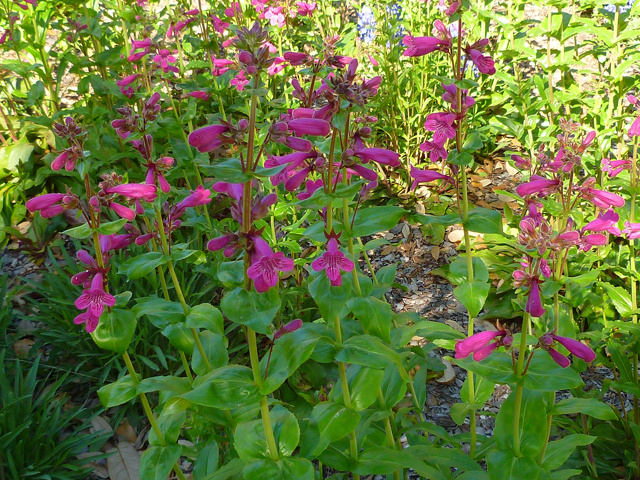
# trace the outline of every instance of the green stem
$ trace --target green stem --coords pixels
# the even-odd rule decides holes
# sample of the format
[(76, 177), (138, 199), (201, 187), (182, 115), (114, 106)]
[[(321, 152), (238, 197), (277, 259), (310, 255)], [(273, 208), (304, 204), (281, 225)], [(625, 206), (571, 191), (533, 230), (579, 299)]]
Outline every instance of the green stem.
[[(156, 420), (145, 393), (140, 393), (139, 397), (148, 420), (150, 423), (155, 434), (162, 446), (166, 446), (167, 444), (164, 436)], [(122, 356), (132, 379), (132, 383), (136, 386), (139, 384), (138, 377), (128, 352), (125, 352)], [(187, 480), (179, 466), (177, 463), (173, 467), (176, 474), (180, 480)]]
[[(387, 442), (390, 449), (398, 449), (395, 441), (390, 419), (388, 415), (384, 420), (386, 436)], [(379, 388), (377, 398), (378, 396), (378, 402), (381, 410), (386, 410), (387, 407), (381, 388)], [(393, 476), (394, 480), (400, 480), (400, 471), (393, 471)]]
[[(631, 174), (632, 190), (630, 214), (630, 222), (634, 224), (636, 206), (638, 182), (637, 163), (638, 137), (635, 135), (634, 140)], [(630, 279), (631, 283), (631, 293), (632, 309), (634, 312), (638, 309), (637, 302), (637, 283), (635, 275), (631, 275)], [(630, 260), (629, 262), (631, 271), (636, 272), (635, 245), (635, 240), (629, 241)], [(634, 414), (634, 421), (636, 425), (640, 425), (640, 403), (637, 395), (634, 394), (633, 398)], [(640, 477), (640, 444), (634, 435), (636, 468), (636, 477)], [(639, 359), (638, 353), (634, 351), (633, 356), (634, 383), (637, 387), (639, 383), (638, 367)], [(632, 320), (633, 324), (638, 324), (638, 316), (634, 313)]]
[[(513, 425), (513, 437), (514, 451), (516, 456), (521, 456), (520, 445), (520, 417), (523, 392), (523, 382), (519, 381), (516, 388), (515, 406), (514, 410)], [(523, 324), (521, 334), (521, 338), (517, 363), (516, 374), (520, 376), (524, 374), (524, 364), (527, 341), (527, 332), (530, 320), (529, 314), (525, 312), (523, 319)]]

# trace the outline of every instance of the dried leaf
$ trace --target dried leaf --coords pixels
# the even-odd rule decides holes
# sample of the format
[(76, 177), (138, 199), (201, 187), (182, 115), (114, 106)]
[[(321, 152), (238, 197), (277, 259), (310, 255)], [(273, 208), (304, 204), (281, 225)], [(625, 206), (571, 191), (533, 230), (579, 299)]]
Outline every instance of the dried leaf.
[(467, 333), (467, 332), (464, 327), (454, 320), (448, 319), (446, 321), (445, 319), (445, 324), (462, 333)]
[(17, 357), (22, 358), (27, 358), (30, 351), (35, 342), (34, 340), (26, 338), (17, 341), (14, 345), (14, 351)]
[(436, 379), (436, 382), (441, 383), (448, 384), (454, 381), (456, 377), (456, 374), (451, 362), (445, 359), (441, 359), (446, 368), (442, 376)]
[[(109, 473), (107, 469), (104, 465), (100, 465), (99, 463), (91, 461), (85, 464), (85, 466), (92, 469), (92, 474), (98, 477), (107, 479), (109, 477)], [(82, 459), (88, 458), (103, 454), (100, 452), (85, 452), (77, 455), (77, 458)]]
[(381, 251), (381, 255), (384, 256), (385, 256), (396, 251), (396, 247), (392, 245), (388, 245)]
[(402, 233), (405, 238), (408, 238), (411, 232), (411, 230), (410, 226), (406, 223), (405, 223), (402, 228)]
[(125, 418), (116, 429), (116, 434), (121, 435), (130, 443), (135, 443), (138, 437), (138, 436), (134, 429)]
[(109, 475), (112, 480), (139, 480), (140, 455), (129, 442), (123, 441), (118, 444), (116, 448), (112, 449), (106, 453), (112, 453), (107, 460), (107, 464)]
[(108, 433), (112, 433), (113, 430), (108, 421), (108, 420), (101, 416), (97, 416), (91, 419), (92, 428), (91, 429), (91, 433), (100, 432)]
[(457, 243), (461, 241), (464, 236), (464, 231), (462, 230), (452, 230), (448, 235), (448, 240), (453, 243)]
[(432, 248), (431, 246), (430, 252), (433, 258), (437, 261), (439, 258), (441, 251), (439, 246), (433, 246)]

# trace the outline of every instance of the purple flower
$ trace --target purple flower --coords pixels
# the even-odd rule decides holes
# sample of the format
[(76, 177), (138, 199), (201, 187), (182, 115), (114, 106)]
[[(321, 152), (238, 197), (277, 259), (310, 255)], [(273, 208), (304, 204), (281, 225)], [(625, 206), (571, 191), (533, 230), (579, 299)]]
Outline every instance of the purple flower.
[(211, 202), (211, 190), (205, 189), (201, 184), (195, 189), (197, 190), (192, 190), (190, 195), (176, 205), (177, 210), (183, 210), (187, 208), (205, 205)]
[(297, 118), (289, 121), (287, 125), (289, 130), (293, 132), (298, 136), (303, 135), (324, 136), (328, 135), (330, 128), (330, 123), (324, 120), (313, 118)]
[(451, 40), (445, 40), (435, 37), (426, 36), (424, 37), (414, 37), (410, 35), (403, 37), (403, 43), (407, 48), (402, 55), (409, 57), (416, 57), (423, 56), (438, 50), (442, 51), (451, 47)]
[(301, 319), (297, 319), (290, 322), (283, 326), (279, 329), (274, 332), (273, 339), (274, 341), (286, 334), (291, 333), (297, 330), (302, 327), (303, 323)]
[(199, 152), (204, 153), (217, 149), (224, 143), (220, 138), (221, 135), (229, 131), (229, 126), (225, 125), (208, 125), (210, 126), (203, 127), (192, 132), (188, 137), (188, 143), (193, 147), (197, 148)]
[(430, 152), (430, 159), (432, 162), (436, 162), (440, 159), (446, 160), (448, 156), (448, 152), (440, 143), (427, 141), (419, 145), (420, 150), (426, 152)]
[(591, 348), (576, 340), (571, 338), (559, 336), (552, 333), (548, 333), (539, 338), (539, 343), (540, 347), (548, 351), (548, 352), (554, 361), (563, 368), (567, 368), (570, 364), (569, 359), (556, 350), (552, 345), (556, 342), (562, 345), (573, 355), (584, 360), (585, 362), (589, 363), (596, 359), (596, 354)]
[(519, 185), (516, 189), (516, 192), (522, 197), (530, 195), (546, 196), (554, 190), (560, 184), (559, 180), (550, 180), (535, 176), (531, 176), (532, 180), (527, 183)]
[(397, 167), (401, 164), (399, 160), (400, 155), (395, 152), (386, 149), (376, 148), (361, 148), (353, 151), (353, 155), (356, 156), (365, 163), (372, 161), (393, 167)]
[(66, 206), (62, 204), (63, 200), (68, 195), (56, 193), (48, 193), (28, 200), (25, 205), (30, 212), (40, 211), (43, 218), (49, 218), (62, 213), (66, 208)]
[(210, 94), (204, 91), (195, 91), (187, 93), (187, 96), (206, 101), (210, 98)]
[(632, 124), (628, 132), (630, 137), (632, 138), (636, 136), (640, 136), (640, 115)]
[(319, 179), (315, 181), (311, 180), (307, 180), (305, 183), (305, 190), (298, 194), (297, 197), (300, 200), (304, 200), (312, 196), (315, 191), (323, 187), (323, 179)]
[(103, 313), (105, 306), (110, 307), (115, 306), (116, 300), (114, 296), (104, 291), (103, 281), (103, 277), (102, 273), (96, 273), (89, 289), (85, 289), (80, 297), (75, 302), (76, 307), (81, 310), (87, 309), (86, 313), (93, 317), (99, 318)]
[(451, 139), (455, 138), (456, 132), (452, 125), (455, 119), (456, 114), (439, 112), (437, 113), (433, 113), (428, 116), (424, 125), (426, 130), (434, 132), (433, 139), (437, 144), (444, 145), (447, 139)]
[(354, 264), (351, 260), (346, 258), (344, 254), (339, 250), (337, 240), (334, 238), (330, 238), (327, 244), (327, 249), (323, 255), (312, 262), (312, 268), (316, 271), (326, 270), (326, 274), (330, 281), (332, 286), (338, 286), (342, 285), (342, 280), (341, 271), (350, 272), (354, 269)]
[(278, 283), (278, 276), (280, 271), (291, 271), (294, 267), (293, 259), (286, 258), (282, 252), (273, 252), (265, 241), (260, 238), (257, 238), (253, 240), (256, 248), (256, 253), (253, 257), (252, 264), (247, 271), (247, 275), (254, 281), (255, 288), (259, 293), (263, 293), (267, 291)]
[(621, 232), (627, 235), (628, 240), (634, 240), (640, 238), (640, 223), (635, 223), (625, 222), (623, 231)]
[(481, 73), (490, 75), (494, 75), (496, 72), (494, 60), (489, 56), (485, 56), (479, 50), (472, 49), (469, 53), (469, 57), (473, 62)]
[(608, 158), (604, 158), (602, 161), (602, 171), (608, 174), (609, 178), (614, 178), (620, 174), (623, 170), (627, 170), (631, 168), (632, 164), (631, 160), (627, 159), (623, 160), (611, 160)]
[(449, 176), (439, 173), (433, 170), (420, 170), (412, 166), (411, 169), (411, 176), (414, 180), (411, 189), (415, 189), (419, 183), (428, 182), (441, 179), (453, 184), (453, 179)]
[(625, 202), (623, 198), (615, 194), (598, 189), (590, 188), (596, 183), (595, 178), (591, 177), (585, 181), (583, 185), (579, 189), (583, 198), (592, 202), (596, 206), (603, 209), (607, 209), (611, 207), (621, 207), (625, 205)]
[(462, 359), (467, 357), (472, 354), (475, 361), (480, 361), (486, 358), (496, 349), (502, 345), (511, 345), (511, 338), (509, 334), (506, 330), (498, 330), (496, 331), (487, 331), (478, 333), (471, 336), (466, 339), (458, 341), (455, 346), (455, 359)]
[(88, 333), (92, 333), (97, 328), (99, 321), (99, 317), (94, 316), (88, 311), (79, 315), (74, 318), (74, 324), (79, 325), (85, 323), (85, 328)]
[(139, 75), (140, 74), (132, 74), (116, 82), (116, 85), (120, 87), (125, 87), (129, 85), (135, 81)]
[(541, 296), (539, 285), (539, 280), (534, 277), (531, 281), (530, 290), (526, 305), (524, 310), (528, 313), (533, 317), (540, 317), (544, 315), (545, 311), (542, 301)]
[(619, 220), (619, 216), (612, 208), (600, 214), (595, 220), (588, 223), (583, 229), (584, 232), (588, 230), (596, 232), (603, 232), (605, 231), (619, 237), (622, 234), (617, 226)]
[(148, 202), (153, 202), (157, 196), (157, 187), (153, 185), (129, 183), (106, 188), (103, 193), (110, 194), (118, 194), (131, 199), (143, 199)]

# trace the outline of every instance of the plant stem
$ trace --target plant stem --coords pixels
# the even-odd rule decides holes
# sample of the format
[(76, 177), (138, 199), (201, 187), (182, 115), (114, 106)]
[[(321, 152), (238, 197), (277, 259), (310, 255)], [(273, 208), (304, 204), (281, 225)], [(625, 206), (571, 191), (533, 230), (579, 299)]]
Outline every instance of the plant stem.
[[(516, 456), (520, 456), (520, 418), (522, 398), (524, 389), (522, 379), (517, 383), (513, 423), (513, 437), (514, 451)], [(524, 364), (527, 341), (527, 331), (529, 326), (530, 320), (529, 314), (525, 312), (523, 319), (523, 324), (521, 334), (521, 338), (517, 363), (516, 374), (521, 376), (524, 372)]]
[[(637, 163), (638, 137), (635, 135), (633, 149), (631, 173), (632, 193), (630, 211), (630, 222), (634, 224), (637, 195), (638, 181)], [(630, 279), (631, 285), (631, 298), (633, 315), (632, 320), (633, 324), (638, 324), (638, 317), (635, 313), (638, 307), (637, 302), (637, 284), (635, 275), (631, 275)], [(629, 250), (630, 254), (629, 259), (630, 268), (632, 272), (636, 272), (635, 245), (635, 240), (629, 241)], [(640, 477), (640, 444), (634, 435), (636, 472), (636, 477)], [(640, 403), (637, 395), (634, 394), (633, 398), (634, 414), (634, 421), (636, 425), (640, 425)], [(639, 357), (637, 352), (633, 352), (633, 359), (634, 383), (637, 387), (639, 383), (638, 368), (638, 363)]]
[[(154, 415), (145, 393), (140, 393), (139, 396), (147, 417), (156, 435), (162, 446), (166, 446), (167, 444), (165, 439)], [(126, 352), (122, 355), (134, 385), (135, 386), (139, 385), (138, 376), (132, 363), (128, 352)], [(187, 480), (177, 462), (173, 467), (176, 474), (180, 480)]]
[[(397, 446), (395, 442), (394, 436), (391, 425), (390, 417), (388, 416), (384, 418), (386, 437), (388, 444), (389, 448), (393, 449), (397, 449)], [(378, 393), (378, 402), (381, 410), (386, 410), (387, 407), (381, 388), (379, 388)], [(393, 476), (394, 480), (400, 480), (400, 470), (393, 471)]]

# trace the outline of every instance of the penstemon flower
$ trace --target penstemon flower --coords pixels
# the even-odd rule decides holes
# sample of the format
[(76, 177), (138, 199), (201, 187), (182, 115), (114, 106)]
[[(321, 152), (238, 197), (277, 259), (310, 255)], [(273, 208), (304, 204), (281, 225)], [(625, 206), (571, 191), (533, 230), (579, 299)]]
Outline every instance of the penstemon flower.
[(84, 314), (78, 315), (74, 321), (75, 324), (85, 323), (86, 330), (90, 333), (97, 327), (99, 319), (103, 312), (105, 307), (111, 307), (115, 306), (116, 301), (115, 297), (104, 290), (104, 283), (103, 274), (99, 272), (94, 275), (91, 283), (90, 288), (84, 290), (81, 296), (75, 302), (75, 306), (80, 310), (87, 310)]
[(546, 350), (555, 362), (563, 368), (567, 368), (570, 364), (569, 359), (553, 348), (554, 343), (556, 342), (563, 346), (572, 354), (588, 363), (592, 362), (596, 358), (596, 354), (591, 348), (576, 340), (566, 337), (559, 336), (553, 333), (548, 333), (539, 338), (538, 348)]
[(312, 262), (312, 268), (316, 271), (320, 271), (325, 270), (326, 274), (330, 281), (332, 286), (338, 286), (342, 285), (342, 272), (351, 272), (355, 266), (354, 262), (349, 259), (339, 250), (336, 238), (332, 237), (327, 241), (327, 250), (318, 258)]
[(498, 330), (481, 332), (473, 335), (463, 340), (459, 340), (455, 345), (455, 359), (462, 359), (472, 355), (473, 361), (481, 361), (488, 357), (499, 347), (504, 346), (508, 348), (511, 346), (513, 340), (510, 331), (500, 328)]

